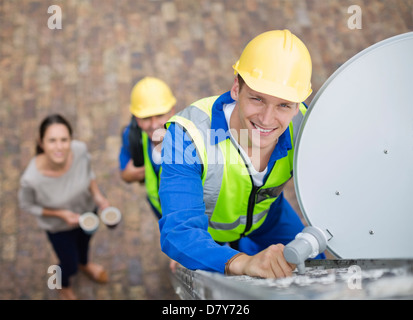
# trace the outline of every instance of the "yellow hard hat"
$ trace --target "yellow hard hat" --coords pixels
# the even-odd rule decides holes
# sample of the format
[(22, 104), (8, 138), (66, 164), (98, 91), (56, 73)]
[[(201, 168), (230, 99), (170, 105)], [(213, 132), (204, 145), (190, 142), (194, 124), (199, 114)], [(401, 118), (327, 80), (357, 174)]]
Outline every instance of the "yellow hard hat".
[(312, 93), (311, 84), (312, 62), (308, 50), (302, 41), (288, 30), (274, 30), (260, 34), (249, 42), (242, 53), (240, 58), (233, 67), (236, 73), (240, 74), (248, 86), (256, 91), (294, 102), (303, 102)]
[(130, 112), (138, 118), (144, 118), (164, 114), (170, 111), (176, 103), (176, 99), (173, 95), (171, 90), (165, 82), (157, 78), (151, 77), (145, 77), (134, 86), (131, 93), (131, 97)]

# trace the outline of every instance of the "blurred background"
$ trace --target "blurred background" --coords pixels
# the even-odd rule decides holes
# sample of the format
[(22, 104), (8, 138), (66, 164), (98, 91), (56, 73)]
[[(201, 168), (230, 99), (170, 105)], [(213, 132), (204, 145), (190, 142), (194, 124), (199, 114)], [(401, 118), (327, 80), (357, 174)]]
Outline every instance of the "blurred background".
[[(80, 299), (177, 299), (169, 280), (169, 259), (160, 250), (158, 224), (147, 203), (144, 185), (129, 185), (121, 181), (117, 167), (122, 128), (130, 121), (129, 99), (132, 86), (145, 75), (159, 77), (168, 83), (178, 100), (177, 111), (202, 97), (221, 94), (229, 90), (233, 80), (232, 66), (238, 58), (247, 42), (260, 33), (273, 29), (290, 29), (307, 45), (313, 60), (313, 93), (306, 102), (310, 104), (316, 93), (332, 73), (352, 56), (378, 41), (413, 30), (413, 0), (219, 0), (0, 0), (0, 299), (21, 299), (32, 300), (57, 299), (57, 292), (48, 288), (48, 266), (58, 263), (44, 231), (39, 229), (34, 218), (17, 207), (17, 195), (20, 176), (34, 154), (39, 122), (48, 114), (58, 112), (67, 117), (74, 129), (74, 137), (87, 143), (99, 186), (114, 206), (122, 211), (124, 219), (116, 229), (110, 230), (102, 225), (91, 241), (91, 258), (108, 269), (111, 281), (104, 285), (93, 283), (81, 273), (73, 278), (74, 290)], [(61, 28), (52, 29), (56, 11), (47, 12), (51, 5), (58, 5), (62, 12)], [(287, 186), (286, 193), (296, 211), (300, 210), (295, 197), (293, 181)], [(354, 21), (356, 11), (347, 12), (351, 5), (359, 5), (362, 21)], [(361, 23), (361, 29), (350, 28), (356, 22)]]

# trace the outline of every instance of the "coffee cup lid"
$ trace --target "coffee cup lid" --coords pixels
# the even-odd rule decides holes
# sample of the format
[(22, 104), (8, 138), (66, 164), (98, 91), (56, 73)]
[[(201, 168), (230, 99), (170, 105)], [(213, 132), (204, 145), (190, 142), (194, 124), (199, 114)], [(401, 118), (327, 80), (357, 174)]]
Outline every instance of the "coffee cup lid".
[[(119, 209), (115, 207), (107, 207), (102, 211), (101, 216), (102, 221), (106, 224), (118, 224), (121, 219), (121, 213)], [(116, 214), (116, 218), (115, 220), (110, 222), (106, 220), (106, 215), (111, 212), (117, 213)]]
[[(85, 231), (93, 232), (94, 231), (99, 227), (99, 219), (97, 215), (95, 213), (91, 212), (84, 212), (79, 218), (79, 224), (81, 228)], [(89, 226), (85, 224), (86, 217), (87, 218), (92, 218), (94, 222), (94, 224)]]

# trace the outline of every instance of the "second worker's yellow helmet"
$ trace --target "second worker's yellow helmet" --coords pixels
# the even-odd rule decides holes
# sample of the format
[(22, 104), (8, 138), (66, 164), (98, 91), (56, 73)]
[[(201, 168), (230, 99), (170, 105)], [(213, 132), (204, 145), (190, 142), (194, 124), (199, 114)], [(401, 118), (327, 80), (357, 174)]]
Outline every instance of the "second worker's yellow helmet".
[(169, 112), (176, 103), (176, 99), (168, 85), (163, 81), (157, 78), (151, 77), (145, 77), (134, 86), (131, 93), (131, 97), (130, 112), (138, 118), (145, 118), (158, 115), (161, 115)]
[(249, 87), (256, 91), (294, 102), (303, 102), (312, 93), (311, 84), (312, 64), (310, 55), (308, 50), (302, 41), (288, 30), (274, 30), (260, 34), (249, 42), (242, 53), (240, 58), (233, 66), (235, 73), (239, 73)]

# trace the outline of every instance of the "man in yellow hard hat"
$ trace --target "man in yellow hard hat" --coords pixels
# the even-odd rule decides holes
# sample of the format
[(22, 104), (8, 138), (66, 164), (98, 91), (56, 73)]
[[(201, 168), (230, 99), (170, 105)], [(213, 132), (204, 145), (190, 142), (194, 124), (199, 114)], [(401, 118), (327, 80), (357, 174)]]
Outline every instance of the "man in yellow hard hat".
[(151, 77), (145, 77), (134, 86), (131, 93), (130, 111), (132, 115), (130, 123), (124, 130), (122, 134), (122, 145), (119, 156), (119, 161), (121, 177), (125, 182), (145, 182), (149, 202), (156, 216), (161, 218), (161, 207), (158, 194), (161, 163), (160, 145), (161, 137), (155, 135), (163, 129), (166, 122), (175, 112), (176, 99), (171, 90), (165, 82), (157, 78)]
[(311, 78), (312, 66), (309, 52), (301, 40), (287, 30), (274, 30), (262, 34), (250, 41), (233, 67), (237, 75), (230, 91), (219, 96), (201, 99), (172, 117), (167, 123), (168, 130), (163, 141), (163, 157), (160, 192), (163, 215), (159, 223), (161, 234), (161, 248), (168, 256), (190, 269), (201, 269), (235, 275), (246, 275), (268, 278), (290, 276), (295, 266), (287, 262), (283, 255), (284, 245), (293, 240), (304, 227), (299, 217), (283, 196), (283, 187), (292, 177), (295, 138), (306, 108), (303, 102), (311, 93)]

